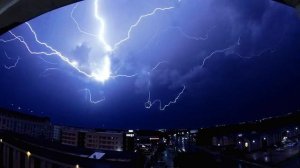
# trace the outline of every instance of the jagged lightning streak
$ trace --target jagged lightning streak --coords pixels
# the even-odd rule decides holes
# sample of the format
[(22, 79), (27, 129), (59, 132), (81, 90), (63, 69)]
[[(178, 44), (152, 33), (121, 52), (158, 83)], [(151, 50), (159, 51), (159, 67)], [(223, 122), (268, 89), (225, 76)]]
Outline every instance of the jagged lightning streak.
[[(19, 56), (16, 60), (16, 61), (13, 65), (7, 66), (9, 65), (4, 65), (4, 68), (8, 70), (9, 70), (16, 67), (19, 62), (20, 58)], [(15, 60), (13, 58), (9, 57), (5, 51), (4, 52), (4, 53), (7, 59), (11, 60)]]
[(142, 20), (150, 16), (154, 15), (159, 11), (164, 11), (173, 9), (176, 7), (174, 7), (170, 6), (172, 7), (160, 8), (156, 8), (150, 13), (140, 16), (138, 20), (132, 25), (130, 27), (127, 33), (127, 37), (121, 40), (115, 44), (113, 48), (115, 49), (119, 47), (122, 44), (131, 38), (131, 33), (133, 29), (139, 25)]
[(85, 31), (81, 28), (79, 24), (73, 15), (74, 13), (74, 12), (78, 6), (78, 3), (76, 3), (71, 12), (70, 16), (71, 18), (75, 24), (79, 32), (84, 34), (90, 36), (97, 38), (98, 36), (95, 34), (90, 33)]
[(175, 7), (157, 8), (156, 8), (150, 13), (140, 16), (138, 20), (132, 25), (130, 27), (127, 33), (127, 37), (121, 40), (111, 47), (108, 43), (105, 38), (105, 22), (103, 18), (99, 15), (99, 0), (95, 0), (94, 3), (94, 16), (99, 22), (101, 26), (100, 29), (98, 36), (94, 34), (86, 32), (87, 31), (82, 30), (82, 29), (76, 20), (73, 15), (76, 8), (77, 8), (77, 4), (74, 6), (72, 10), (70, 15), (72, 19), (76, 25), (78, 31), (84, 34), (89, 35), (94, 37), (97, 36), (100, 42), (101, 42), (106, 53), (104, 57), (104, 65), (102, 70), (101, 68), (102, 74), (99, 70), (96, 74), (94, 71), (91, 75), (92, 76), (98, 80), (104, 81), (110, 78), (115, 78), (122, 77), (131, 78), (136, 76), (139, 74), (124, 75), (126, 74), (119, 74), (113, 75), (111, 71), (111, 65), (110, 54), (122, 44), (129, 40), (130, 39), (132, 30), (137, 27), (140, 23), (141, 21), (150, 16), (154, 15), (159, 11), (163, 11), (172, 9)]
[[(241, 44), (241, 39), (240, 36), (236, 43), (226, 48), (222, 49), (216, 50), (210, 53), (208, 56), (204, 57), (204, 58), (201, 65), (200, 64), (200, 68), (203, 68), (204, 67), (207, 60), (208, 60), (214, 55), (218, 53), (224, 53), (229, 50), (233, 50), (234, 49)], [(241, 54), (235, 52), (230, 54), (236, 55), (241, 58), (244, 59), (251, 59), (255, 57), (258, 57), (266, 53), (267, 52), (268, 52), (272, 53), (276, 51), (273, 47), (268, 47), (270, 48), (267, 48), (261, 51), (257, 54), (256, 54), (249, 56), (241, 56)], [(279, 42), (280, 44), (280, 41)]]
[(46, 43), (42, 42), (39, 41), (35, 32), (32, 28), (30, 24), (26, 22), (26, 24), (30, 29), (33, 34), (34, 34), (35, 40), (37, 43), (44, 46), (52, 52), (40, 51), (34, 51), (32, 50), (24, 39), (24, 38), (16, 35), (11, 31), (8, 32), (13, 36), (20, 42), (24, 45), (28, 52), (32, 55), (40, 55), (53, 56), (57, 56), (63, 61), (68, 64), (73, 68), (79, 72), (80, 73), (88, 77), (92, 77), (93, 76), (85, 72), (80, 70), (78, 67), (78, 63), (74, 61), (72, 61), (65, 56), (61, 53), (50, 46)]
[(177, 102), (177, 101), (184, 92), (186, 88), (185, 84), (184, 86), (183, 84), (183, 88), (175, 98), (175, 99), (169, 102), (168, 104), (162, 105), (162, 101), (159, 99), (157, 99), (153, 101), (151, 101), (151, 93), (149, 90), (148, 95), (148, 100), (145, 104), (145, 108), (150, 109), (154, 104), (158, 103), (159, 105), (159, 110), (162, 111), (163, 111), (172, 104), (178, 103)]
[(151, 72), (157, 69), (161, 64), (168, 63), (167, 61), (162, 61), (158, 63), (151, 69)]
[[(151, 101), (151, 94), (150, 87), (151, 83), (149, 78), (148, 83), (148, 98), (144, 105), (146, 107), (144, 108), (150, 109), (151, 107), (157, 103), (159, 104), (159, 110), (162, 111), (163, 111), (172, 104), (178, 103), (177, 102), (177, 101), (184, 92), (186, 88), (185, 84), (184, 86), (183, 84), (183, 88), (178, 94), (175, 98), (175, 99), (164, 105), (163, 105), (161, 100), (159, 99), (157, 99), (153, 101)], [(161, 64), (168, 63), (167, 61), (162, 61), (158, 63), (148, 72), (149, 77), (150, 76), (152, 72), (158, 68)]]
[(99, 21), (101, 25), (100, 30), (98, 37), (100, 41), (103, 45), (106, 52), (112, 52), (113, 50), (111, 46), (106, 42), (104, 32), (105, 34), (105, 25), (106, 27), (104, 19), (101, 16), (100, 18), (99, 11), (98, 3), (99, 5), (99, 0), (95, 0), (94, 3), (94, 14), (95, 18)]
[[(104, 34), (105, 34), (105, 23), (103, 18), (98, 14), (99, 9), (98, 4), (99, 0), (94, 0), (94, 12), (95, 18), (99, 21), (101, 25), (99, 35), (98, 33), (98, 38), (102, 45), (106, 53), (103, 60), (103, 68), (94, 70), (90, 74), (80, 69), (78, 65), (78, 62), (70, 60), (70, 59), (54, 48), (46, 43), (40, 41), (36, 33), (30, 24), (26, 22), (27, 27), (29, 28), (34, 37), (36, 43), (40, 45), (45, 47), (48, 51), (35, 51), (31, 49), (31, 48), (22, 36), (18, 36), (11, 31), (8, 32), (15, 38), (7, 40), (0, 39), (1, 42), (8, 42), (12, 41), (17, 40), (24, 45), (28, 52), (33, 55), (57, 56), (64, 62), (71, 66), (75, 70), (86, 77), (95, 79), (103, 82), (111, 77), (113, 78), (122, 77), (134, 77), (138, 74), (128, 75), (111, 75), (111, 67), (110, 54), (113, 50), (113, 48), (106, 42)], [(127, 37), (121, 40), (114, 45), (114, 49), (116, 48), (130, 39), (132, 30), (138, 26), (142, 20), (143, 20), (147, 17), (154, 15), (159, 11), (163, 11), (172, 9), (175, 7), (168, 7), (166, 8), (156, 8), (150, 13), (140, 16), (137, 22), (131, 26), (127, 33)], [(80, 32), (85, 34), (94, 36), (96, 35), (83, 31), (76, 20), (73, 16), (74, 11), (77, 6), (75, 6), (71, 13), (71, 17)], [(90, 101), (96, 103), (100, 101), (94, 101)], [(89, 95), (91, 95), (89, 89), (88, 91)]]
[(97, 104), (102, 102), (105, 101), (105, 97), (101, 98), (103, 99), (97, 100), (93, 100), (92, 98), (91, 91), (88, 89), (86, 88), (81, 91), (85, 91), (89, 99), (89, 102), (92, 104)]
[(203, 68), (205, 65), (206, 61), (212, 57), (214, 55), (218, 53), (225, 53), (226, 51), (234, 49), (236, 46), (240, 45), (240, 38), (235, 44), (223, 49), (216, 50), (210, 53), (208, 56), (204, 57), (204, 58), (200, 66), (200, 68)]
[(16, 67), (19, 62), (20, 58), (19, 56), (14, 64), (9, 66), (5, 65), (4, 66), (5, 68), (9, 70)]
[(45, 74), (50, 71), (60, 70), (57, 68), (46, 68), (40, 75), (40, 76), (44, 77), (48, 76)]
[(90, 74), (80, 69), (78, 65), (78, 62), (70, 60), (70, 59), (57, 50), (52, 47), (46, 43), (39, 40), (36, 33), (32, 27), (27, 21), (26, 24), (30, 30), (33, 35), (34, 35), (35, 41), (36, 42), (41, 45), (47, 48), (50, 52), (42, 51), (33, 51), (29, 46), (22, 36), (18, 36), (16, 35), (11, 31), (8, 32), (15, 38), (12, 40), (17, 40), (22, 43), (30, 54), (35, 55), (58, 56), (56, 57), (58, 57), (64, 62), (71, 66), (71, 67), (79, 73), (89, 78), (94, 79), (98, 81), (104, 82), (107, 77), (109, 73), (110, 66), (110, 62), (109, 58), (105, 57), (104, 60), (104, 66), (102, 67), (105, 67), (103, 71), (97, 69), (90, 73)]
[(123, 74), (111, 75), (110, 77), (113, 79), (121, 77), (130, 78), (131, 78), (135, 77), (139, 74), (137, 73), (129, 75)]
[(263, 50), (256, 54), (254, 54), (250, 56), (240, 56), (242, 55), (238, 53), (234, 53), (234, 55), (236, 55), (241, 58), (244, 59), (253, 59), (251, 58), (259, 57), (263, 55), (268, 52), (272, 53), (276, 51), (275, 49), (271, 48), (267, 48)]
[(208, 36), (211, 30), (215, 28), (217, 26), (214, 26), (208, 30), (208, 32), (203, 36), (194, 36), (187, 33), (179, 26), (173, 26), (169, 28), (177, 30), (183, 37), (184, 37), (188, 39), (197, 41), (202, 40), (202, 41), (207, 40), (209, 36)]
[(40, 56), (38, 57), (43, 61), (48, 64), (56, 65), (58, 63), (54, 63), (47, 60)]

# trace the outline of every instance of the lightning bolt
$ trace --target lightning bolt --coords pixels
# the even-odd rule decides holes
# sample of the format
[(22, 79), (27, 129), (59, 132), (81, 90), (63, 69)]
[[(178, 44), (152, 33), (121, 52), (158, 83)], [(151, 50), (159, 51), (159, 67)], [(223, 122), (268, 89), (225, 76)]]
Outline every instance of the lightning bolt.
[(260, 52), (256, 54), (254, 54), (250, 56), (240, 56), (242, 55), (238, 53), (234, 53), (234, 54), (243, 59), (251, 59), (257, 57), (259, 57), (268, 52), (272, 53), (276, 51), (275, 49), (271, 48), (267, 48), (265, 49)]
[(19, 36), (15, 37), (14, 38), (5, 40), (6, 39), (0, 39), (0, 42), (6, 43), (11, 42), (17, 40), (19, 39), (17, 38), (23, 39), (23, 37)]
[(101, 26), (100, 31), (98, 37), (101, 43), (103, 44), (105, 51), (110, 52), (113, 50), (111, 46), (106, 42), (104, 34), (105, 32), (105, 22), (103, 18), (101, 17), (100, 16), (98, 12), (99, 12), (99, 8), (98, 6), (99, 0), (95, 0), (94, 3), (95, 1), (94, 5), (95, 9), (94, 7), (94, 15), (96, 19), (100, 22)]
[(138, 75), (140, 74), (136, 73), (135, 74), (129, 75), (123, 74), (111, 75), (111, 78), (114, 78), (112, 79), (122, 77), (128, 78), (132, 78), (137, 76)]
[(208, 30), (208, 32), (203, 36), (195, 36), (191, 35), (184, 31), (181, 27), (177, 26), (174, 26), (169, 28), (174, 29), (176, 29), (179, 33), (180, 31), (180, 34), (184, 37), (188, 39), (197, 41), (202, 40), (202, 41), (207, 40), (209, 36), (208, 37), (209, 33), (217, 26), (214, 26)]
[[(158, 63), (151, 69), (151, 72), (157, 69), (161, 64), (168, 63), (167, 61), (162, 61)], [(150, 73), (149, 71), (148, 73)]]
[(135, 27), (137, 27), (140, 23), (142, 21), (146, 18), (150, 16), (154, 15), (158, 12), (160, 11), (164, 11), (173, 9), (176, 7), (168, 7), (164, 8), (156, 8), (150, 13), (140, 16), (138, 20), (132, 25), (130, 27), (128, 32), (127, 33), (127, 37), (121, 40), (114, 45), (114, 49), (118, 48), (119, 46), (127, 41), (131, 38), (131, 33)]
[[(25, 24), (29, 29), (33, 36), (35, 41), (38, 45), (42, 46), (46, 49), (42, 51), (34, 51), (26, 41), (24, 37), (17, 35), (11, 31), (8, 32), (14, 37), (8, 40), (0, 39), (0, 41), (5, 43), (13, 41), (18, 41), (23, 44), (28, 52), (32, 55), (36, 55), (55, 56), (67, 64), (73, 69), (79, 73), (89, 78), (95, 79), (97, 81), (104, 81), (110, 78), (114, 78), (123, 77), (130, 78), (134, 77), (138, 75), (138, 73), (133, 74), (129, 75), (120, 74), (112, 75), (111, 70), (111, 65), (110, 54), (121, 45), (128, 41), (131, 37), (132, 31), (144, 20), (148, 17), (152, 16), (159, 12), (174, 9), (175, 7), (156, 8), (151, 12), (140, 16), (136, 22), (132, 25), (130, 27), (125, 38), (114, 44), (113, 47), (106, 41), (105, 34), (105, 27), (106, 27), (104, 19), (99, 15), (99, 0), (94, 0), (94, 18), (101, 24), (98, 34), (93, 34), (83, 30), (80, 26), (76, 20), (74, 16), (74, 12), (78, 5), (75, 5), (71, 12), (70, 16), (75, 24), (78, 31), (86, 35), (98, 38), (106, 54), (103, 57), (103, 64), (102, 68), (93, 70), (91, 73), (87, 73), (79, 68), (78, 62), (70, 59), (59, 51), (55, 49), (47, 43), (40, 41), (35, 31), (27, 21)], [(175, 103), (183, 92), (185, 88), (185, 85), (182, 91), (174, 100), (163, 106), (160, 100), (156, 100), (150, 104), (155, 104), (156, 102), (160, 102), (160, 109), (163, 110), (170, 105)], [(89, 97), (89, 101), (93, 104), (99, 103), (105, 100), (105, 98), (96, 101), (92, 99), (91, 91), (88, 89), (84, 89)], [(156, 66), (152, 68), (151, 72), (155, 70), (163, 62), (159, 62)], [(52, 70), (56, 70), (56, 68), (47, 68), (44, 72)], [(46, 62), (51, 63), (43, 59), (41, 59)], [(185, 37), (189, 37), (186, 33)], [(150, 99), (147, 101), (151, 102)], [(150, 90), (149, 93), (150, 96)]]
[(40, 56), (38, 57), (43, 61), (48, 64), (55, 65), (58, 63), (54, 63), (47, 60)]
[(159, 110), (162, 111), (163, 111), (172, 104), (178, 103), (177, 102), (177, 101), (184, 92), (186, 88), (185, 84), (184, 86), (183, 84), (183, 88), (178, 94), (175, 98), (175, 99), (169, 102), (168, 104), (162, 105), (162, 101), (159, 99), (157, 99), (153, 101), (151, 101), (151, 93), (149, 90), (148, 95), (148, 100), (145, 104), (145, 108), (150, 109), (154, 104), (158, 103), (159, 105)]
[(32, 50), (24, 39), (23, 37), (17, 36), (11, 31), (8, 32), (21, 43), (24, 45), (28, 52), (32, 55), (40, 55), (53, 56), (57, 56), (63, 61), (69, 65), (74, 69), (80, 73), (88, 77), (92, 78), (93, 76), (86, 73), (87, 72), (81, 71), (78, 67), (78, 63), (74, 61), (72, 61), (65, 56), (61, 53), (50, 46), (46, 43), (42, 42), (40, 42), (35, 32), (29, 23), (26, 22), (26, 24), (29, 28), (33, 34), (35, 38), (35, 41), (39, 44), (44, 46), (52, 52), (40, 51), (34, 51)]
[[(185, 84), (184, 86), (183, 84), (183, 88), (178, 94), (175, 98), (174, 100), (169, 101), (169, 103), (168, 103), (164, 105), (163, 105), (161, 100), (159, 99), (157, 99), (153, 101), (151, 101), (151, 94), (150, 87), (151, 83), (149, 78), (148, 83), (148, 99), (145, 103), (145, 105), (144, 103), (145, 108), (149, 109), (154, 105), (157, 103), (159, 104), (159, 110), (162, 111), (163, 111), (172, 104), (178, 103), (177, 102), (177, 101), (184, 92), (186, 88)], [(162, 61), (158, 63), (148, 72), (149, 77), (150, 76), (152, 72), (156, 70), (161, 64), (168, 63), (167, 61)]]
[(86, 88), (80, 91), (85, 91), (89, 99), (89, 102), (92, 104), (97, 104), (102, 102), (105, 101), (105, 97), (101, 98), (103, 99), (97, 100), (93, 100), (92, 98), (91, 91), (88, 89)]
[(207, 61), (208, 60), (214, 55), (218, 53), (225, 53), (227, 51), (232, 49), (236, 47), (236, 43), (235, 45), (233, 45), (223, 49), (216, 50), (210, 53), (208, 56), (204, 57), (204, 58), (201, 65), (200, 66), (202, 69), (205, 65), (205, 64)]
[[(16, 67), (19, 62), (20, 58), (19, 56), (16, 60), (16, 62), (12, 65), (9, 66), (5, 65), (4, 64), (4, 68), (9, 70)], [(4, 52), (4, 53), (7, 59), (12, 60), (14, 59), (10, 57), (9, 57), (5, 51)]]
[(234, 49), (236, 46), (240, 45), (240, 37), (237, 42), (235, 44), (223, 49), (221, 49), (215, 50), (209, 54), (210, 55), (204, 57), (201, 64), (200, 63), (200, 68), (203, 68), (205, 65), (207, 61), (208, 60), (216, 54), (221, 53), (225, 53), (226, 51)]
[(75, 24), (79, 32), (84, 34), (90, 36), (97, 38), (97, 35), (95, 34), (90, 33), (85, 31), (81, 28), (79, 24), (73, 15), (74, 13), (74, 12), (78, 6), (78, 3), (76, 3), (71, 12), (70, 16), (73, 21)]
[[(206, 62), (213, 56), (216, 54), (221, 53), (225, 53), (226, 51), (235, 49), (237, 46), (241, 45), (241, 38), (239, 37), (236, 43), (226, 48), (222, 49), (216, 50), (212, 52), (207, 56), (205, 57), (204, 58), (200, 66), (200, 68), (203, 68), (204, 67)], [(273, 48), (267, 48), (263, 50), (257, 54), (256, 54), (249, 56), (242, 56), (240, 55), (242, 54), (238, 53), (235, 52), (231, 54), (236, 55), (239, 57), (243, 59), (251, 59), (255, 57), (258, 57), (266, 53), (267, 52), (268, 52), (272, 53), (276, 51), (273, 46)], [(280, 40), (278, 43), (279, 43), (282, 41)]]
[(48, 76), (45, 74), (50, 71), (60, 70), (57, 68), (46, 68), (40, 75), (40, 76), (44, 77)]
[(20, 58), (19, 56), (16, 61), (13, 65), (10, 66), (4, 65), (5, 68), (9, 70), (16, 67), (19, 62)]

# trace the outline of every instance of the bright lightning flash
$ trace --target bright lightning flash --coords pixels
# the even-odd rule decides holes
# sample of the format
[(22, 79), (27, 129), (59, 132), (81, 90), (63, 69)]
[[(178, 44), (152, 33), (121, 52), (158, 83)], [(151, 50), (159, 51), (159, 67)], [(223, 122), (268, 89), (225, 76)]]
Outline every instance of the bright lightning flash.
[[(121, 45), (130, 40), (132, 31), (146, 18), (154, 15), (160, 11), (164, 11), (174, 9), (174, 7), (159, 8), (155, 8), (152, 12), (140, 16), (138, 20), (132, 25), (130, 27), (125, 38), (119, 41), (112, 46), (106, 41), (105, 34), (105, 21), (99, 14), (99, 0), (94, 0), (94, 16), (96, 20), (100, 23), (100, 28), (98, 34), (94, 34), (84, 31), (80, 26), (76, 20), (73, 15), (77, 5), (72, 9), (71, 14), (71, 18), (74, 22), (79, 32), (93, 37), (97, 38), (101, 44), (105, 54), (103, 55), (102, 65), (95, 65), (90, 73), (81, 70), (78, 62), (70, 59), (59, 51), (55, 49), (51, 46), (45, 42), (40, 41), (35, 31), (27, 21), (26, 24), (29, 29), (34, 37), (36, 43), (44, 47), (48, 51), (34, 51), (26, 41), (24, 37), (18, 36), (11, 31), (8, 31), (14, 38), (6, 40), (0, 39), (0, 41), (5, 43), (17, 40), (24, 45), (28, 52), (32, 55), (36, 55), (55, 56), (59, 58), (79, 73), (87, 77), (103, 83), (111, 78), (124, 77), (130, 78), (134, 77), (139, 74), (127, 75), (113, 74), (111, 71), (111, 60), (110, 55)], [(172, 104), (176, 103), (179, 98), (185, 89), (184, 85), (183, 89), (174, 100), (163, 106), (161, 100), (155, 100), (151, 103), (150, 90), (148, 100), (145, 104), (145, 108), (151, 108), (152, 104), (159, 103), (160, 105), (160, 110), (164, 110)], [(83, 90), (88, 94), (89, 100), (92, 104), (97, 104), (105, 100), (105, 98), (96, 101), (92, 99), (91, 92), (88, 88)], [(160, 64), (165, 62), (160, 62), (153, 68), (149, 74), (157, 68)], [(48, 68), (45, 72), (52, 70), (56, 70), (56, 68)], [(184, 34), (185, 37), (192, 38), (186, 34)], [(203, 40), (205, 38), (199, 38)], [(182, 33), (184, 32), (178, 30)], [(16, 66), (18, 62), (14, 65)]]

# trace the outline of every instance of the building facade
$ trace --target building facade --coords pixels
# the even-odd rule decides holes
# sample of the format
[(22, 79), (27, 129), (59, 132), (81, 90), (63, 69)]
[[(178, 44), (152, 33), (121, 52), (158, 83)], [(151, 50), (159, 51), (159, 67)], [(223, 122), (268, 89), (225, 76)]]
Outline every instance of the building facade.
[(117, 132), (87, 132), (85, 135), (85, 146), (86, 148), (97, 149), (108, 150), (119, 151), (123, 151), (123, 133)]
[(0, 130), (3, 131), (8, 131), (13, 132), (19, 134), (40, 138), (50, 139), (51, 137), (51, 123), (49, 118), (47, 117), (40, 117), (26, 114), (18, 112), (10, 111), (2, 109), (0, 109)]
[(111, 150), (112, 151), (123, 151), (124, 149), (124, 133), (119, 131), (97, 131), (93, 129), (85, 129), (73, 127), (59, 126), (53, 126), (53, 140), (58, 141), (56, 142), (61, 142), (61, 144), (66, 145), (80, 147), (92, 149)]
[(9, 133), (0, 132), (0, 167), (3, 168), (83, 168), (106, 167), (122, 168), (143, 167), (144, 163), (143, 157), (141, 155), (134, 153), (123, 152), (109, 151), (101, 151), (92, 149), (78, 150), (77, 148), (69, 147), (60, 144), (54, 143), (50, 141), (32, 138), (24, 138), (20, 135), (16, 135)]

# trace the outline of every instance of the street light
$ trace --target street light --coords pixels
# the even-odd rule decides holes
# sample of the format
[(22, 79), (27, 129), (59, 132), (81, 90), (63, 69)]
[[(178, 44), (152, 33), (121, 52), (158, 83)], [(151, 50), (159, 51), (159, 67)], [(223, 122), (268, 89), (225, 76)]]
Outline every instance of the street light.
[(27, 157), (30, 157), (31, 156), (31, 152), (29, 151), (26, 152)]

